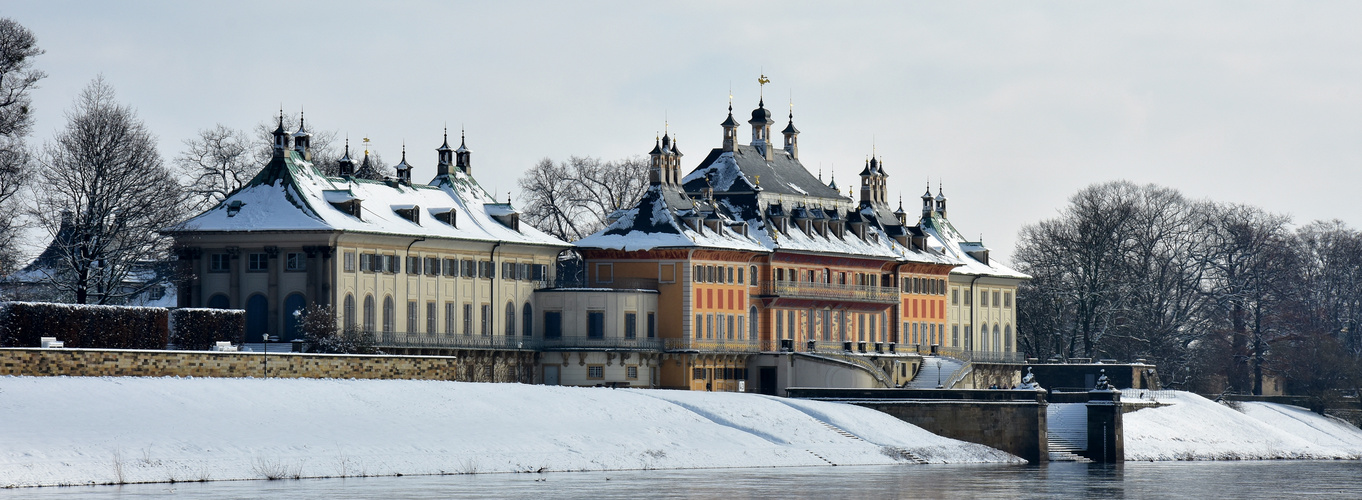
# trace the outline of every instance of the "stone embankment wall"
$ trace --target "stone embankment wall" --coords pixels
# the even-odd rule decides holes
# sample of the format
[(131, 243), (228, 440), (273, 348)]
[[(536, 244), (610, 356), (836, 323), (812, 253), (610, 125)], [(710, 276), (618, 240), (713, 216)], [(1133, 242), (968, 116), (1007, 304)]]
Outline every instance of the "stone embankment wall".
[(450, 380), (454, 381), (535, 383), (536, 354), (531, 352), (495, 351), (466, 351), (457, 356), (340, 355), (283, 353), (88, 349), (0, 348), (0, 376), (135, 376), (323, 378)]
[(878, 410), (942, 436), (986, 445), (1011, 453), (1034, 463), (1048, 460), (1048, 451), (1045, 403), (1033, 401), (937, 401), (915, 400), (911, 401), (856, 401), (851, 404)]

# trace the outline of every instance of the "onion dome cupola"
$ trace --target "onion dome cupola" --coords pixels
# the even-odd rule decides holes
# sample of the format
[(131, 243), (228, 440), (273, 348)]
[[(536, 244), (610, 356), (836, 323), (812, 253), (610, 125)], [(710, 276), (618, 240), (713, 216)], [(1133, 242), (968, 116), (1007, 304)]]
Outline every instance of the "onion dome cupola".
[(732, 112), (732, 104), (730, 103), (728, 107), (728, 114), (726, 120), (720, 124), (724, 128), (723, 143), (723, 151), (727, 152), (731, 152), (735, 150), (737, 143), (737, 129), (740, 125), (734, 118)]
[(355, 163), (349, 154), (348, 141), (347, 137), (343, 155), (338, 161), (338, 175), (342, 177), (353, 177), (355, 174)]
[(935, 198), (936, 210), (940, 217), (945, 218), (947, 215), (947, 197), (944, 196), (941, 183), (939, 181), (938, 193)]
[(759, 103), (759, 107), (753, 110), (749, 122), (752, 127), (752, 140), (751, 145), (758, 148), (769, 162), (772, 158), (770, 147), (770, 130), (773, 122), (770, 111), (764, 107), (764, 97)]
[(281, 111), (278, 120), (278, 127), (272, 132), (274, 140), (273, 146), (276, 151), (280, 153), (284, 150), (288, 149), (289, 145), (289, 135), (285, 130), (283, 126), (283, 112)]
[(396, 171), (399, 182), (400, 182), (410, 185), (411, 179), (412, 166), (407, 161), (405, 157), (405, 143), (403, 146), (401, 161), (394, 167)]
[(930, 185), (928, 182), (927, 189), (921, 197), (923, 202), (922, 213), (923, 217), (928, 217), (933, 213), (934, 207), (934, 197), (930, 190)]
[(450, 175), (450, 168), (453, 164), (453, 154), (454, 150), (449, 146), (446, 127), (444, 134), (444, 140), (441, 146), (437, 150), (437, 175)]
[(649, 153), (650, 158), (649, 177), (650, 185), (658, 185), (668, 181), (668, 170), (665, 165), (664, 153), (660, 144), (660, 140), (655, 138), (655, 146)]
[(466, 145), (466, 133), (461, 129), (461, 140), (460, 147), (454, 151), (455, 155), (455, 165), (457, 169), (468, 175), (471, 175), (471, 150)]
[(782, 132), (784, 136), (784, 148), (786, 152), (790, 154), (793, 159), (798, 159), (797, 135), (799, 134), (799, 130), (793, 125), (793, 113), (791, 109), (788, 124)]
[(312, 135), (305, 127), (305, 115), (300, 111), (300, 120), (298, 130), (292, 135), (295, 149), (302, 155), (306, 161), (311, 161), (310, 150), (310, 140)]

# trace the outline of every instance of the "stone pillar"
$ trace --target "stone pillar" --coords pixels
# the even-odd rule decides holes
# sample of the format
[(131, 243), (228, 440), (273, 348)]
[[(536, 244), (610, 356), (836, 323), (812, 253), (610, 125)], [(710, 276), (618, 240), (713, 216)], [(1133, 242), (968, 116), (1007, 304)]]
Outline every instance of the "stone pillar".
[(1112, 389), (1097, 389), (1088, 392), (1089, 400), (1087, 407), (1088, 433), (1088, 444), (1087, 457), (1098, 463), (1122, 463), (1124, 459), (1122, 420), (1122, 412), (1119, 391)]

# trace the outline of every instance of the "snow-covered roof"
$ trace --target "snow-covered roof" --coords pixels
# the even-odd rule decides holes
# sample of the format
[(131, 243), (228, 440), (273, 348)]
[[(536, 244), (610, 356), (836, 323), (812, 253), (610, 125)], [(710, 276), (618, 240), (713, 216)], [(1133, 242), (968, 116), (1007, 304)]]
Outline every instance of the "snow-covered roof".
[(683, 178), (682, 183), (687, 192), (696, 192), (705, 187), (706, 177), (716, 193), (733, 192), (752, 192), (759, 183), (762, 191), (767, 193), (832, 198), (842, 198), (841, 194), (819, 180), (783, 149), (773, 150), (772, 159), (769, 163), (756, 147), (737, 145), (731, 153), (718, 148), (713, 149), (697, 168)]
[(1030, 276), (1013, 269), (992, 258), (988, 258), (986, 263), (971, 255), (990, 250), (980, 242), (968, 241), (957, 231), (949, 221), (938, 212), (934, 212), (929, 215), (924, 215), (919, 223), (919, 227), (929, 236), (928, 245), (933, 249), (959, 260), (963, 264), (953, 270), (952, 274), (976, 275), (1020, 279), (1030, 279)]
[[(735, 221), (721, 215), (717, 231), (701, 222), (708, 215), (718, 215), (711, 208), (707, 214), (702, 211), (698, 201), (692, 199), (674, 185), (655, 184), (650, 186), (643, 197), (634, 207), (620, 211), (618, 219), (602, 230), (575, 242), (578, 247), (626, 250), (648, 250), (662, 248), (689, 248), (694, 247), (741, 250), (763, 252), (768, 250), (755, 240), (743, 235), (731, 226)], [(697, 221), (692, 225), (682, 220), (688, 218)]]
[[(462, 172), (438, 176), (427, 185), (325, 176), (295, 150), (287, 150), (277, 154), (248, 185), (237, 190), (216, 206), (175, 227), (167, 228), (167, 232), (341, 231), (433, 238), (446, 238), (568, 247), (567, 243), (525, 224), (514, 230), (493, 217), (514, 214), (514, 208), (506, 203), (499, 203), (470, 176)], [(454, 226), (433, 217), (417, 217), (415, 222), (396, 211), (420, 207), (437, 214), (455, 209)], [(350, 202), (358, 202), (358, 216), (349, 214)]]

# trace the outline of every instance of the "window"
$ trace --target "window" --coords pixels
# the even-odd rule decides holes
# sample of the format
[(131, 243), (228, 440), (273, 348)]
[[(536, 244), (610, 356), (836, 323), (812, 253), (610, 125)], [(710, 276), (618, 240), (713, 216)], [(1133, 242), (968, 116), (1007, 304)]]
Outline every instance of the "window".
[(796, 327), (796, 316), (795, 311), (789, 310), (787, 313), (787, 323), (788, 333), (786, 338), (791, 339), (795, 339)]
[(703, 333), (702, 329), (703, 323), (703, 314), (696, 314), (694, 323), (693, 327), (694, 333), (696, 339), (703, 339)]
[(472, 327), (473, 311), (471, 303), (463, 303), (463, 335), (470, 336), (472, 332)]
[(715, 338), (720, 340), (724, 339), (726, 334), (725, 329), (725, 314), (717, 314), (716, 330), (716, 334)]
[(264, 253), (252, 253), (248, 255), (248, 272), (263, 272), (268, 270), (268, 256)]
[(424, 260), (424, 264), (423, 268), (426, 275), (435, 276), (441, 274), (440, 259), (432, 257), (426, 257)]
[(779, 312), (781, 311), (776, 311), (775, 315), (775, 335), (779, 338), (783, 339), (784, 331), (783, 327), (784, 323), (784, 315)]
[(980, 307), (989, 307), (988, 296), (988, 291), (980, 291), (979, 303)]
[(544, 316), (544, 339), (560, 339), (562, 336), (562, 311), (545, 311)]
[(626, 369), (626, 379), (638, 379), (638, 366), (627, 366)]
[(695, 379), (705, 379), (705, 368), (694, 368), (692, 378)]
[(395, 330), (395, 304), (393, 299), (390, 295), (384, 298), (383, 311), (383, 315), (382, 319), (383, 323), (383, 333), (389, 333)]
[(746, 321), (743, 315), (737, 315), (736, 320), (736, 328), (737, 326), (736, 338), (740, 341), (745, 339), (745, 329)]
[(738, 268), (737, 269), (737, 284), (744, 284), (744, 269), (740, 267)]
[(356, 320), (356, 310), (354, 296), (348, 292), (344, 300), (343, 325), (346, 330), (352, 330), (355, 328)]
[(952, 325), (951, 334), (952, 346), (960, 346), (960, 329), (959, 325)]
[(494, 262), (490, 261), (479, 261), (478, 266), (479, 273), (477, 277), (485, 279), (495, 279), (495, 271)]
[(286, 264), (285, 271), (306, 271), (306, 262), (304, 253), (294, 253), (286, 253), (286, 258), (285, 260)]
[(588, 329), (588, 338), (595, 339), (602, 339), (604, 336), (605, 325), (604, 327), (604, 311), (588, 311), (587, 315)]
[(735, 319), (734, 315), (726, 315), (727, 319), (727, 325), (725, 331), (727, 340), (733, 340), (734, 338)]
[(508, 302), (505, 309), (505, 335), (510, 337), (515, 335), (515, 323), (516, 311), (513, 303)]
[(210, 254), (210, 263), (209, 272), (221, 273), (230, 271), (230, 258), (229, 254), (222, 253), (220, 254)]
[(531, 280), (542, 281), (547, 280), (547, 272), (548, 266), (544, 264), (531, 264)]
[(359, 270), (363, 272), (372, 272), (373, 270), (374, 259), (372, 254), (361, 254), (359, 261)]
[(443, 275), (452, 277), (458, 275), (458, 265), (456, 259), (443, 259)]
[(721, 282), (721, 279), (716, 271), (716, 266), (712, 265), (708, 265), (706, 268), (706, 281), (712, 283), (717, 283)]
[(588, 365), (587, 370), (587, 379), (603, 379), (603, 365)]
[(422, 262), (420, 257), (412, 256), (407, 256), (406, 261), (407, 273), (417, 275), (421, 274), (421, 270)]
[(1000, 295), (1000, 291), (992, 291), (992, 304), (996, 307), (1001, 306)]
[(502, 266), (502, 271), (501, 271), (503, 279), (511, 280), (516, 279), (515, 263), (509, 262), (503, 262), (501, 268)]
[(376, 323), (375, 316), (375, 302), (372, 295), (366, 295), (364, 302), (364, 311), (363, 326), (365, 331), (370, 332), (374, 332)]
[(432, 301), (427, 303), (426, 312), (426, 333), (430, 333), (432, 334), (437, 332), (437, 303)]
[(959, 305), (959, 289), (953, 289), (951, 292), (951, 305)]
[(963, 296), (964, 300), (964, 304), (962, 305), (968, 306), (972, 305), (971, 304), (973, 295), (972, 290), (969, 292), (964, 294)]
[(750, 280), (750, 285), (757, 286), (757, 270), (756, 266), (750, 266), (749, 270)]
[(356, 256), (355, 252), (343, 252), (344, 271), (348, 272), (352, 272), (356, 270)]
[(1003, 352), (1012, 352), (1012, 330), (1010, 325), (1006, 325), (1004, 328), (1003, 347)]
[(1007, 291), (1003, 293), (1003, 308), (1011, 308), (1012, 304), (1012, 291)]
[(406, 332), (415, 332), (419, 331), (417, 326), (418, 322), (418, 303), (415, 301), (408, 301), (407, 308), (407, 315)]
[(759, 330), (758, 326), (759, 322), (759, 317), (757, 311), (754, 306), (749, 308), (749, 313), (748, 317), (749, 325), (749, 332), (750, 338), (755, 339), (759, 337)]
[(637, 314), (633, 312), (626, 312), (624, 316), (624, 323), (625, 339), (635, 339), (637, 336)]
[(482, 304), (480, 308), (480, 334), (485, 337), (491, 336), (492, 331), (492, 306), (489, 304)]
[(445, 302), (445, 333), (448, 335), (452, 335), (455, 330), (455, 303), (451, 302)]
[(982, 324), (980, 329), (981, 335), (980, 337), (981, 341), (981, 347), (983, 351), (990, 351), (990, 342), (988, 326), (986, 324)]
[(706, 314), (705, 319), (706, 327), (705, 331), (706, 335), (705, 338), (708, 340), (712, 340), (714, 337), (714, 314)]
[(693, 271), (692, 281), (696, 283), (705, 283), (704, 274), (704, 267), (700, 265), (695, 265)]
[(473, 260), (466, 259), (461, 261), (461, 273), (462, 277), (469, 278), (475, 277), (475, 269)]
[(533, 309), (530, 303), (526, 302), (523, 306), (522, 311), (522, 336), (527, 337), (531, 337), (533, 334)]
[(734, 267), (727, 267), (727, 283), (731, 284), (735, 282), (735, 271)]
[(647, 338), (656, 338), (656, 322), (655, 313), (649, 312), (646, 316), (646, 322), (647, 320), (646, 328)]

